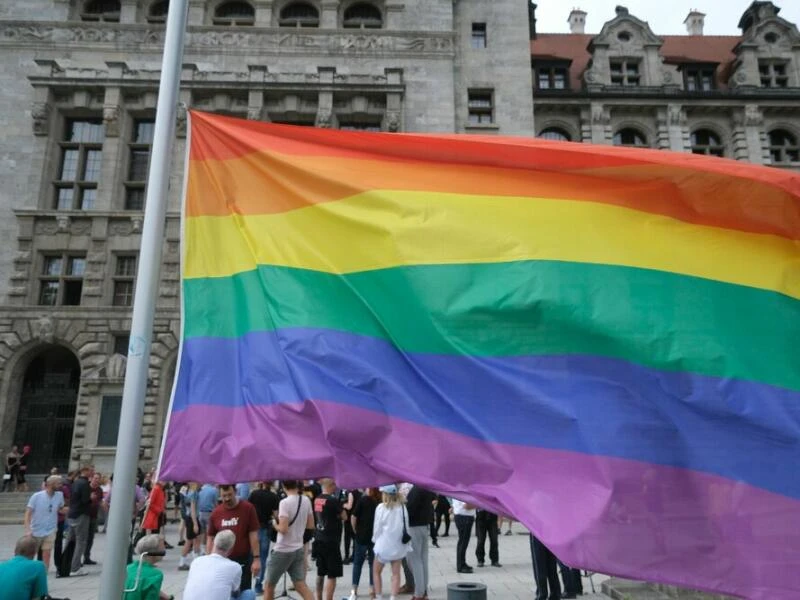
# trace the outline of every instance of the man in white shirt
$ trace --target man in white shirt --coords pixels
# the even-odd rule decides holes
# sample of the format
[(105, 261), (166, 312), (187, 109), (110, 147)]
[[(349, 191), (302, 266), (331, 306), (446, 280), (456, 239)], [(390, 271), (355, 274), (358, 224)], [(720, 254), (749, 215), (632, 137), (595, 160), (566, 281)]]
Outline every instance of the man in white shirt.
[(183, 595), (184, 600), (230, 600), (234, 598), (240, 600), (255, 600), (255, 594), (253, 590), (239, 590), (242, 571), (242, 567), (236, 562), (227, 558), (235, 542), (235, 534), (230, 530), (225, 529), (215, 535), (212, 554), (198, 557), (192, 561)]
[(25, 534), (33, 537), (37, 544), (36, 553), (41, 549), (45, 571), (49, 570), (50, 558), (58, 525), (58, 514), (65, 512), (63, 508), (65, 504), (63, 494), (60, 490), (62, 483), (62, 478), (57, 475), (51, 475), (46, 480), (44, 489), (35, 493), (30, 497), (25, 511), (24, 520)]
[(453, 499), (451, 504), (458, 535), (456, 564), (458, 573), (473, 573), (473, 568), (466, 563), (466, 553), (473, 526), (475, 520), (476, 510), (475, 506), (457, 499)]

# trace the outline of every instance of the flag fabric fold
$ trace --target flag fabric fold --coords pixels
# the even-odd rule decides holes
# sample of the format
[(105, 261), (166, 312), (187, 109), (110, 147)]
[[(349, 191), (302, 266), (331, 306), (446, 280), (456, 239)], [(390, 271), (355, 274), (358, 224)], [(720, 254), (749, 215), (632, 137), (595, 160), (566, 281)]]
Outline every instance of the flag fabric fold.
[(179, 364), (162, 451), (161, 476), (168, 479), (226, 482), (333, 476), (343, 488), (408, 480), (518, 518), (566, 563), (606, 573), (759, 599), (800, 596), (800, 284), (800, 175), (786, 171), (694, 155), (503, 137), (372, 134), (274, 125), (192, 112), (183, 222), (182, 304), (183, 326)]

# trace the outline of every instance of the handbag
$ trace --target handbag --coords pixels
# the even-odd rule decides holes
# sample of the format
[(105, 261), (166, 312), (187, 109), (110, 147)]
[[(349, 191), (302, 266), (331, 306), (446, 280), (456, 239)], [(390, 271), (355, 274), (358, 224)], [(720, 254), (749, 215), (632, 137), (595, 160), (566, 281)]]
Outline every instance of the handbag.
[(412, 539), (406, 528), (405, 509), (401, 506), (402, 515), (403, 521), (403, 531), (401, 540), (403, 544), (408, 544)]
[[(268, 533), (271, 542), (277, 542), (277, 536), (278, 532), (273, 523), (271, 528)], [(299, 498), (296, 514), (295, 514), (293, 519), (288, 523), (290, 528), (296, 520), (299, 514), (301, 503), (302, 505), (302, 496), (298, 496)]]

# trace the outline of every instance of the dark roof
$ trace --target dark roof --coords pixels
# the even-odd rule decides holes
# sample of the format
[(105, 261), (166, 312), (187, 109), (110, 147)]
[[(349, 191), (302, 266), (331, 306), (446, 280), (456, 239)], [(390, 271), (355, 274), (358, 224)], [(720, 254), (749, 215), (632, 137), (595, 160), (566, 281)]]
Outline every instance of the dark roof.
[[(725, 88), (735, 56), (733, 49), (742, 40), (741, 36), (711, 36), (670, 35), (661, 37), (665, 41), (660, 51), (666, 63), (676, 64), (695, 63), (711, 63), (720, 65), (717, 73), (719, 86)], [(537, 39), (531, 41), (531, 55), (534, 60), (570, 60), (570, 81), (571, 89), (581, 89), (582, 85), (581, 78), (592, 56), (588, 49), (590, 41), (596, 36), (592, 34), (575, 34), (543, 33), (537, 35)]]

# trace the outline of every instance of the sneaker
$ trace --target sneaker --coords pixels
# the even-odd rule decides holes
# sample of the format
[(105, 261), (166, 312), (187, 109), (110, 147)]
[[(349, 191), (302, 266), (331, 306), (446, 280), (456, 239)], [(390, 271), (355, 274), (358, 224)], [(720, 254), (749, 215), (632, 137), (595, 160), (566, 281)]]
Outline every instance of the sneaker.
[(348, 599), (349, 600), (357, 600), (357, 592), (354, 590), (353, 590), (350, 595)]
[(95, 565), (99, 564), (97, 562), (90, 559), (85, 559), (83, 562), (84, 565)]
[(512, 531), (511, 530), (507, 530), (504, 535), (508, 536), (512, 535)]
[(70, 576), (78, 577), (79, 576), (85, 576), (89, 574), (85, 569), (81, 567), (80, 569), (71, 573)]
[(190, 568), (191, 567), (187, 564), (182, 564), (184, 565), (179, 565), (178, 568), (179, 571), (188, 571)]

